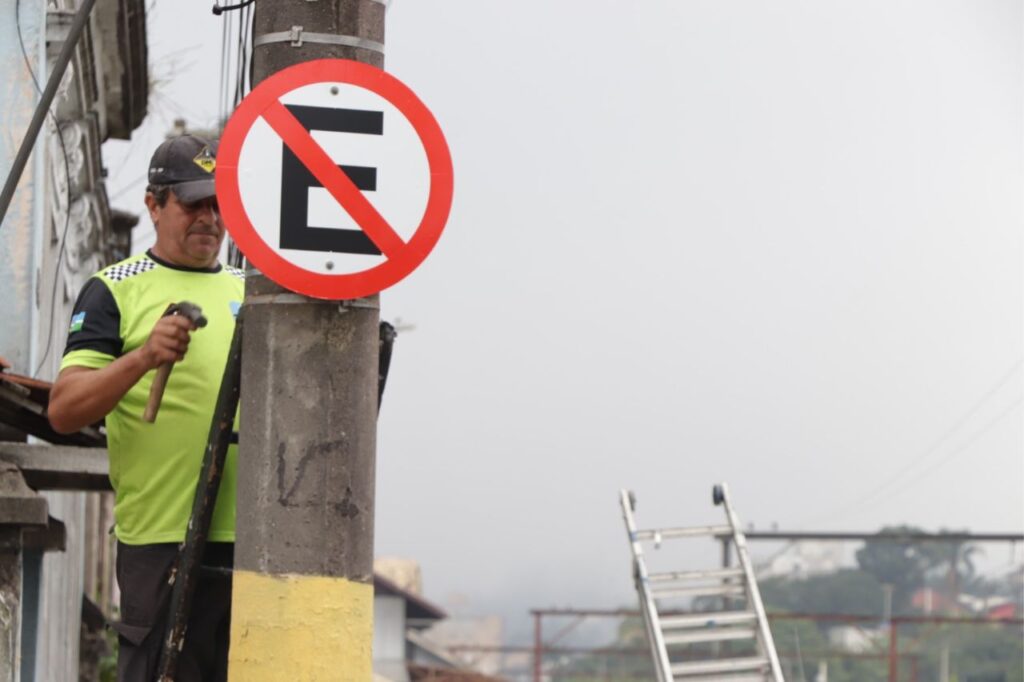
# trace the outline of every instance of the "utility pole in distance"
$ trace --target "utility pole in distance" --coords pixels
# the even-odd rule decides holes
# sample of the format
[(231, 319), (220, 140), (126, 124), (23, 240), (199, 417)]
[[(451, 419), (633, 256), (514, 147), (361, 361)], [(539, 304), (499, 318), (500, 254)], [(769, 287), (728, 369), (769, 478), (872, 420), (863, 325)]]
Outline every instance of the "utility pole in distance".
[[(252, 269), (247, 273), (243, 351), (237, 521), (229, 678), (232, 682), (295, 680), (368, 680), (372, 678), (373, 545), (379, 315), (379, 296), (340, 302), (311, 299), (287, 291)], [(344, 58), (383, 67), (385, 6), (381, 0), (278, 0), (255, 3), (253, 85), (285, 67), (315, 59)]]

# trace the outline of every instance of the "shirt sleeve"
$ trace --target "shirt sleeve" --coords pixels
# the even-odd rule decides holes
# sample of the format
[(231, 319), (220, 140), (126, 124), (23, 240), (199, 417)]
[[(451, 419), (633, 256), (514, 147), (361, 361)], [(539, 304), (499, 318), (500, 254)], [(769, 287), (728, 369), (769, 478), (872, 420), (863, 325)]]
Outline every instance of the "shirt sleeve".
[(101, 279), (94, 277), (87, 281), (79, 295), (73, 310), (61, 370), (68, 366), (102, 367), (121, 355), (123, 346), (123, 340), (120, 334), (120, 310), (109, 288)]

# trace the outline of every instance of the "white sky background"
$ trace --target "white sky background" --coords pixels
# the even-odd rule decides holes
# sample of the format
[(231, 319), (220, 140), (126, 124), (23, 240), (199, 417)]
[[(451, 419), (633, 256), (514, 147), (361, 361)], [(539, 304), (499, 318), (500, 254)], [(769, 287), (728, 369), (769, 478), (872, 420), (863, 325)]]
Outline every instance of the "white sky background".
[[(396, 0), (387, 14), (387, 68), (424, 99), (445, 130), (454, 159), (456, 192), (451, 219), (438, 247), (418, 271), (383, 295), (383, 317), (416, 325), (398, 339), (379, 426), (376, 553), (420, 560), (427, 596), (456, 610), (523, 617), (531, 606), (620, 606), (633, 601), (628, 552), (616, 496), (620, 486), (637, 491), (641, 525), (694, 525), (721, 520), (709, 497), (713, 482), (728, 480), (741, 517), (760, 528), (870, 530), (896, 523), (991, 532), (1024, 530), (1024, 466), (1022, 462), (1022, 165), (1024, 161), (1023, 8), (1020, 0), (785, 0), (580, 0), (570, 1)], [(221, 26), (205, 1), (158, 2), (150, 16), (150, 67), (160, 82), (148, 121), (132, 143), (106, 144), (113, 193), (144, 175), (148, 156), (176, 115), (208, 125), (217, 117)], [(119, 207), (141, 210), (141, 181), (114, 200)], [(994, 571), (1010, 561), (1005, 547), (989, 547), (987, 562)]]

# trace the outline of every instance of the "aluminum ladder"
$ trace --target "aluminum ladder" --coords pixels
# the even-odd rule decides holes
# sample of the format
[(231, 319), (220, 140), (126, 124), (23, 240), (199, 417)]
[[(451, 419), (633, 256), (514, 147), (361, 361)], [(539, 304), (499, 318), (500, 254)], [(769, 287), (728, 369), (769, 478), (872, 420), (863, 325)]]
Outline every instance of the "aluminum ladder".
[[(621, 490), (620, 500), (632, 554), (634, 576), (646, 638), (650, 646), (658, 682), (785, 682), (747, 550), (746, 540), (735, 512), (729, 502), (727, 486), (723, 483), (713, 487), (713, 503), (724, 507), (727, 525), (649, 530), (638, 530), (634, 518), (636, 499), (631, 491)], [(717, 569), (648, 573), (642, 545), (652, 542), (657, 549), (666, 540), (698, 537), (730, 538), (737, 551), (739, 566)], [(721, 607), (715, 611), (669, 610), (666, 601), (697, 597), (720, 598)], [(728, 641), (753, 640), (752, 650), (730, 657), (721, 653)]]

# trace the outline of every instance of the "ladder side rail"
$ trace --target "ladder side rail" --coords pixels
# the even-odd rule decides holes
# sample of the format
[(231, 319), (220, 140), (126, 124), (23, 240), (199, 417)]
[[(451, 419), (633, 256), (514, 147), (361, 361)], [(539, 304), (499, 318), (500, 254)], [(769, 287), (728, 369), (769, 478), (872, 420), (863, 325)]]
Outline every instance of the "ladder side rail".
[(745, 536), (742, 531), (738, 517), (730, 505), (727, 485), (722, 482), (722, 503), (733, 532), (733, 539), (738, 559), (747, 577), (748, 595), (749, 602), (756, 612), (760, 637), (764, 651), (769, 663), (773, 679), (777, 682), (785, 682), (768, 621), (747, 549)]
[[(651, 650), (653, 666), (656, 674), (657, 682), (674, 682), (666, 657), (661, 657), (661, 651), (667, 651), (663, 644), (659, 650), (659, 637), (660, 631), (652, 618), (653, 612), (648, 608), (644, 608), (643, 602), (640, 611), (648, 644)], [(645, 597), (642, 593), (640, 598), (642, 603)], [(638, 584), (638, 593), (640, 588)]]
[(647, 570), (643, 558), (643, 548), (637, 537), (637, 527), (632, 513), (633, 505), (630, 492), (624, 489), (620, 493), (620, 500), (633, 559), (634, 577), (649, 644), (652, 650), (658, 682), (674, 682), (674, 679), (655, 603), (649, 587)]

